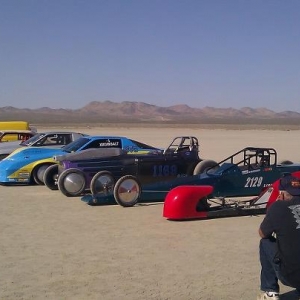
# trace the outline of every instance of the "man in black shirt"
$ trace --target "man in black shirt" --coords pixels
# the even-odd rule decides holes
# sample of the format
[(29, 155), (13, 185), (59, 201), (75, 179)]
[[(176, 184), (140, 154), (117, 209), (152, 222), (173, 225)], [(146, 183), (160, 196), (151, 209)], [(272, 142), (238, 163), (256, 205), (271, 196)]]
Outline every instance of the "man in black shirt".
[(299, 298), (300, 296), (300, 179), (289, 175), (280, 179), (279, 188), (279, 195), (277, 201), (271, 205), (267, 212), (265, 217), (260, 226), (259, 230), (259, 234), (261, 238), (260, 245), (261, 279), (261, 286), (262, 294), (256, 299), (260, 300), (269, 299), (279, 299), (279, 290), (278, 279), (282, 284), (296, 288)]

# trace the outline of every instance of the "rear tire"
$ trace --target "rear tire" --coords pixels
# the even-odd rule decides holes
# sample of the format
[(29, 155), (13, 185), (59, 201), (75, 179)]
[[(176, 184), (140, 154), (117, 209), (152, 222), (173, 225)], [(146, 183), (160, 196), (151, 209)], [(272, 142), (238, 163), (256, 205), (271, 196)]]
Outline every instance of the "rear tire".
[(282, 165), (289, 165), (293, 164), (293, 162), (289, 160), (284, 160), (279, 163)]
[(46, 170), (44, 174), (43, 180), (46, 187), (47, 186), (49, 189), (54, 190), (58, 190), (57, 182), (58, 178), (58, 164), (54, 164), (54, 165), (49, 166)]
[(42, 164), (37, 166), (33, 169), (32, 174), (34, 182), (38, 185), (44, 185), (43, 177), (46, 170), (49, 166), (49, 164)]
[(80, 196), (83, 192), (85, 190), (86, 184), (86, 180), (83, 172), (77, 169), (73, 168), (66, 170), (62, 172), (58, 178), (58, 188), (65, 196), (69, 197), (73, 197)]
[(122, 177), (116, 182), (114, 189), (114, 197), (117, 203), (122, 206), (125, 207), (131, 207), (135, 205), (138, 201), (140, 197), (141, 193), (141, 186), (137, 178), (131, 175), (127, 175)]
[(196, 166), (193, 172), (193, 175), (198, 175), (205, 172), (209, 170), (209, 173), (212, 173), (216, 171), (219, 167), (218, 163), (213, 160), (204, 160), (200, 162), (196, 165)]

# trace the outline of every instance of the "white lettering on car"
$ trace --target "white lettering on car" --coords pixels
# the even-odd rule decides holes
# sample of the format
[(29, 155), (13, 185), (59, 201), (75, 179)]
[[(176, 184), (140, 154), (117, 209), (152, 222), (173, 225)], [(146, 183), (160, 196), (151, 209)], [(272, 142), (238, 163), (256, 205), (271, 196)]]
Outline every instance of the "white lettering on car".
[(263, 181), (263, 177), (261, 176), (259, 177), (248, 177), (246, 178), (246, 182), (244, 186), (244, 187), (248, 188), (255, 187), (259, 187), (261, 186)]
[(101, 147), (105, 147), (118, 146), (118, 142), (101, 142), (103, 143), (99, 143), (100, 148)]

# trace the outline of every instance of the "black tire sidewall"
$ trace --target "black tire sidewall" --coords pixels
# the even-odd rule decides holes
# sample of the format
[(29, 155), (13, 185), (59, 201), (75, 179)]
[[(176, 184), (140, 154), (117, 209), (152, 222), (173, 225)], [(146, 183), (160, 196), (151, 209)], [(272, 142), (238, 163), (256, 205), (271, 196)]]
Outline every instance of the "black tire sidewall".
[(52, 190), (58, 190), (58, 186), (55, 183), (53, 179), (54, 175), (57, 174), (58, 174), (58, 165), (56, 164), (49, 166), (46, 170), (43, 178), (45, 186)]

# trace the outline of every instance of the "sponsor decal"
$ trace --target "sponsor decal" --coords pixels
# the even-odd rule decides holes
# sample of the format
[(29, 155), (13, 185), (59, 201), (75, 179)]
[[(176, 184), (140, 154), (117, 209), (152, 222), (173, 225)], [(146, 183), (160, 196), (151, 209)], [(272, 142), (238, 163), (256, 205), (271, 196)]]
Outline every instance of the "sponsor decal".
[(28, 178), (30, 175), (30, 173), (19, 173), (19, 177), (24, 178)]
[(257, 170), (250, 170), (249, 173), (255, 173), (260, 172), (260, 169), (255, 169)]
[(268, 171), (272, 171), (272, 168), (270, 167), (266, 168), (264, 168), (263, 171), (268, 172)]
[(101, 142), (99, 142), (99, 147), (117, 147), (121, 144), (120, 143), (119, 141), (113, 140), (108, 139), (108, 140)]
[(298, 180), (294, 180), (292, 181), (291, 182), (291, 186), (294, 188), (300, 188), (300, 181)]
[(257, 170), (246, 170), (242, 171), (242, 174), (250, 174), (260, 172), (260, 169), (255, 169)]

